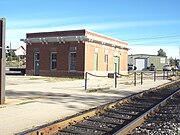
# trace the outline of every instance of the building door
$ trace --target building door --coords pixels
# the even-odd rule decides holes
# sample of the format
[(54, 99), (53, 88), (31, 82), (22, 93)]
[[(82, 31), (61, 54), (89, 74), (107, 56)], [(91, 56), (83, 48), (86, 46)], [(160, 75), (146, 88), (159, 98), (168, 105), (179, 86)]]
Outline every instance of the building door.
[(120, 65), (119, 64), (120, 58), (118, 56), (114, 56), (114, 72), (115, 72), (119, 73), (119, 69)]
[(39, 52), (35, 52), (34, 55), (34, 75), (37, 76), (39, 75), (39, 65), (40, 61), (39, 56)]
[(136, 64), (137, 70), (143, 70), (147, 68), (147, 59), (143, 58), (141, 59), (136, 59)]
[(98, 53), (94, 53), (94, 71), (98, 71)]

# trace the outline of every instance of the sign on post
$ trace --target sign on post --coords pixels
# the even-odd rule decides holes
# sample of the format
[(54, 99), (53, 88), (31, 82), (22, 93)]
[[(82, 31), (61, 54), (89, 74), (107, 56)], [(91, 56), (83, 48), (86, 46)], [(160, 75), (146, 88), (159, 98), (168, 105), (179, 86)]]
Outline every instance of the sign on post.
[(4, 104), (5, 102), (5, 22), (6, 22), (5, 18), (0, 18), (0, 104)]

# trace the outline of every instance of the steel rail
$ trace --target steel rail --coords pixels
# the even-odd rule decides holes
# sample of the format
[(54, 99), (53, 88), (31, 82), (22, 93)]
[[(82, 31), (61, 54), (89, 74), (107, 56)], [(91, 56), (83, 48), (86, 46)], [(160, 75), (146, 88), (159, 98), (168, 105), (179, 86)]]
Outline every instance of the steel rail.
[[(108, 109), (113, 108), (118, 104), (122, 104), (123, 103), (128, 102), (133, 98), (140, 96), (144, 92), (141, 92), (137, 93), (121, 99), (117, 101), (113, 102), (103, 105), (100, 106), (96, 108), (91, 109), (87, 111), (82, 112), (82, 113), (78, 114), (68, 117), (64, 120), (59, 120), (52, 123), (47, 124), (37, 127), (36, 128), (21, 132), (22, 133), (18, 133), (15, 135), (41, 135), (52, 134), (59, 130), (60, 130), (68, 126), (73, 125), (82, 120), (87, 119), (91, 117), (99, 114), (103, 112)], [(150, 89), (152, 90), (156, 89), (155, 87), (154, 89)]]
[[(66, 118), (49, 123), (38, 127), (21, 132), (16, 134), (17, 135), (46, 135), (53, 134), (68, 126), (73, 125), (74, 125), (78, 122), (82, 120), (88, 119), (93, 116), (98, 115), (109, 109), (113, 108), (117, 105), (123, 104), (129, 102), (135, 98), (140, 97), (141, 97), (145, 94), (152, 91), (166, 87), (173, 84), (177, 82), (180, 82), (180, 80), (178, 80), (176, 81), (167, 83), (148, 90), (137, 93), (121, 99), (117, 100), (113, 102), (108, 103), (95, 108), (90, 109), (83, 112), (81, 112), (72, 116), (70, 116)], [(149, 112), (152, 113), (152, 111)]]
[(125, 135), (131, 133), (133, 129), (139, 126), (144, 122), (146, 118), (156, 113), (157, 110), (158, 112), (159, 108), (160, 107), (161, 107), (165, 105), (167, 101), (168, 100), (172, 98), (173, 96), (179, 92), (180, 92), (180, 89), (179, 89), (172, 94), (159, 103), (143, 114), (128, 124), (113, 134), (114, 135)]

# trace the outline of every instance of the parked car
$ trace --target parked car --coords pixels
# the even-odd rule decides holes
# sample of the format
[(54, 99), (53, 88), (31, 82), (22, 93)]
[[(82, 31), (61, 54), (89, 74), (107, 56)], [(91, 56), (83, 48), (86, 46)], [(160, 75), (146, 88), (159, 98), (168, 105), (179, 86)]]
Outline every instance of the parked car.
[(178, 67), (176, 66), (171, 66), (171, 70), (173, 71), (177, 71), (178, 69)]
[(164, 65), (163, 67), (163, 71), (171, 71), (173, 69), (168, 65)]
[(128, 64), (128, 71), (134, 70), (133, 69), (133, 65), (132, 64)]
[(149, 68), (150, 71), (155, 71), (155, 69), (156, 69), (154, 64), (151, 64)]

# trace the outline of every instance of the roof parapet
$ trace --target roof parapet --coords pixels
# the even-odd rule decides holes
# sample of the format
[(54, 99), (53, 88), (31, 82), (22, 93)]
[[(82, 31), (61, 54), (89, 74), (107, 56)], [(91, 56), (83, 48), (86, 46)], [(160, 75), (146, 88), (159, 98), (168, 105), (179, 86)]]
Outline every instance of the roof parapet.
[(87, 42), (99, 43), (103, 45), (108, 45), (116, 47), (128, 49), (129, 50), (128, 46), (122, 43), (118, 42), (105, 39), (100, 37), (89, 35), (83, 35), (79, 36), (71, 36), (51, 37), (34, 38), (19, 39), (21, 40), (19, 41), (22, 41), (26, 43), (26, 44), (39, 43), (46, 44), (54, 42), (60, 43), (73, 42), (75, 41), (79, 43), (82, 42), (86, 41)]

